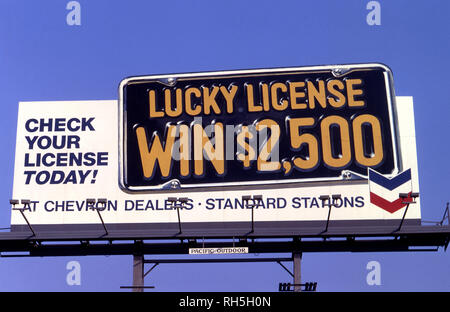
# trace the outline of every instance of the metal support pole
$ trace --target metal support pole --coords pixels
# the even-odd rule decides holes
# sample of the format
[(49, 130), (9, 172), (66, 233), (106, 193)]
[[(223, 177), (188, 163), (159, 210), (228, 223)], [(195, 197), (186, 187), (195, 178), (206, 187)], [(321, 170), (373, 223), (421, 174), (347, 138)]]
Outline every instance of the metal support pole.
[(328, 230), (329, 222), (331, 213), (332, 205), (333, 204), (329, 204), (329, 211), (328, 213), (326, 226), (325, 230), (322, 232), (327, 232)]
[(178, 205), (176, 205), (177, 212), (178, 222), (179, 231), (178, 234), (182, 234), (181, 220), (180, 215), (180, 210), (179, 212), (180, 206)]
[(293, 255), (294, 279), (294, 292), (300, 292), (301, 290), (301, 285), (300, 287), (301, 281), (301, 265), (302, 253), (300, 252), (294, 252)]
[(447, 201), (447, 207), (446, 208), (448, 221), (448, 225), (450, 225), (450, 213), (449, 204)]
[(109, 234), (103, 219), (98, 208), (95, 208), (100, 219), (105, 232), (105, 235), (108, 235)]
[(36, 236), (36, 234), (28, 220), (25, 215), (23, 211), (24, 210), (19, 208), (14, 210), (19, 210), (22, 216), (25, 220), (27, 224), (33, 235), (34, 236)]
[(251, 232), (249, 233), (254, 233), (254, 205), (252, 205), (251, 218), (251, 223), (252, 221), (251, 226)]
[[(448, 222), (448, 225), (450, 225), (450, 214), (449, 203), (447, 202), (446, 210)], [(442, 219), (445, 219), (445, 214), (444, 212), (444, 218)], [(443, 225), (443, 222), (442, 223)]]
[(406, 204), (407, 205), (400, 223), (399, 227), (394, 232), (400, 231), (401, 229), (407, 213), (408, 209), (410, 205), (416, 203), (415, 200), (415, 198), (419, 197), (419, 193), (413, 192), (409, 193), (400, 193), (398, 197), (402, 199), (402, 204)]
[[(246, 209), (251, 209), (251, 228), (250, 232), (246, 233), (248, 234), (246, 235), (254, 233), (254, 208), (257, 207), (263, 203), (261, 203), (262, 199), (262, 195), (256, 195), (252, 196), (248, 195), (245, 195), (241, 197)], [(252, 203), (250, 205), (249, 202), (251, 199)]]
[(444, 214), (442, 220), (438, 224), (442, 226), (444, 222), (446, 217), (447, 217), (448, 221), (448, 225), (450, 225), (450, 216), (449, 203), (447, 202), (446, 208), (444, 212)]
[(134, 254), (133, 257), (133, 286), (132, 291), (135, 292), (143, 292), (144, 278), (144, 256), (141, 254)]
[(407, 205), (402, 218), (399, 226), (396, 231), (396, 232), (401, 230), (402, 226), (408, 210), (410, 203), (407, 203)]

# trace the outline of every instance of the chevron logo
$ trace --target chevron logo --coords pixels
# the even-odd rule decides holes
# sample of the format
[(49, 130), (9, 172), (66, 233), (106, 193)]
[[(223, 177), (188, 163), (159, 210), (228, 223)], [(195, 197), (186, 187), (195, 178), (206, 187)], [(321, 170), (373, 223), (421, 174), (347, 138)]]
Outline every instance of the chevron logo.
[[(370, 202), (376, 206), (383, 209), (389, 213), (393, 213), (401, 209), (407, 205), (405, 202), (412, 202), (413, 200), (411, 196), (412, 189), (411, 178), (411, 168), (389, 179), (369, 168), (368, 171), (370, 195)], [(398, 198), (400, 193), (407, 193), (408, 197), (405, 199)]]

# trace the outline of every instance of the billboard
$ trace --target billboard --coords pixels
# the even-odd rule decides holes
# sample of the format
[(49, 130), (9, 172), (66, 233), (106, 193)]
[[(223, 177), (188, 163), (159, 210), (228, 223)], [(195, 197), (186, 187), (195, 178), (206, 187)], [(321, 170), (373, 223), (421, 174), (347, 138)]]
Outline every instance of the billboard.
[[(385, 224), (402, 218), (405, 206), (398, 193), (419, 192), (412, 97), (394, 97), (391, 71), (381, 64), (351, 65), (186, 74), (126, 78), (119, 86), (119, 100), (101, 101), (19, 102), (13, 198), (31, 200), (23, 207), (28, 220), (36, 229), (81, 231), (99, 228), (100, 219), (93, 207), (98, 208), (108, 229), (127, 230), (144, 229), (154, 237), (169, 237), (178, 234), (180, 220), (186, 236), (238, 236), (247, 233), (252, 220), (255, 233), (262, 236), (283, 235), (322, 226), (328, 218), (333, 225), (356, 226), (367, 224)], [(11, 218), (12, 230), (23, 230), (28, 226), (20, 212), (12, 210)], [(405, 218), (410, 222), (418, 222), (420, 218), (420, 201), (410, 207)], [(263, 198), (253, 207), (242, 198), (256, 195)], [(185, 203), (177, 208), (172, 201), (173, 197), (185, 197)], [(324, 196), (334, 196), (334, 200), (324, 201)], [(328, 207), (333, 202), (331, 215)]]

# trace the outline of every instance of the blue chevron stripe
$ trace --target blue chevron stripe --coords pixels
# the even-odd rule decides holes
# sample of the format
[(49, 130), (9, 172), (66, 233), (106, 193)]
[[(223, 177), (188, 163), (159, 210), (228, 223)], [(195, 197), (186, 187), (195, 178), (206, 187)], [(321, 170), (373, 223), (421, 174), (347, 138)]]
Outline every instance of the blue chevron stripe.
[(410, 180), (411, 180), (411, 169), (409, 169), (392, 178), (392, 179), (387, 178), (373, 170), (369, 169), (369, 181), (377, 184), (391, 191), (401, 185)]

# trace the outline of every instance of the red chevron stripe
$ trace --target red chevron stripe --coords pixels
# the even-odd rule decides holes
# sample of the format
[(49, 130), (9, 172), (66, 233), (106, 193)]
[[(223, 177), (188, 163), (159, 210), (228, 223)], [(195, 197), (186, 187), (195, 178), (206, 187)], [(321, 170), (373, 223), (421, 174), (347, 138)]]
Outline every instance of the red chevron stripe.
[[(407, 205), (402, 203), (403, 199), (402, 198), (398, 198), (398, 199), (392, 202), (390, 202), (383, 198), (371, 192), (370, 195), (370, 202), (375, 205), (391, 213), (393, 213), (406, 206)], [(410, 196), (404, 200), (407, 201), (412, 201), (412, 198), (410, 197), (411, 193), (410, 191), (409, 195)]]

